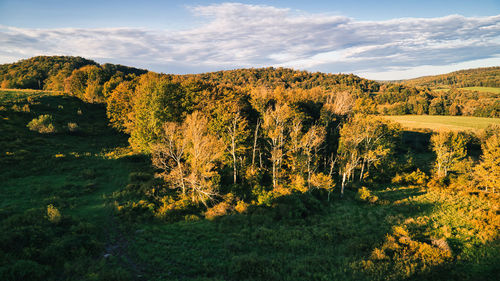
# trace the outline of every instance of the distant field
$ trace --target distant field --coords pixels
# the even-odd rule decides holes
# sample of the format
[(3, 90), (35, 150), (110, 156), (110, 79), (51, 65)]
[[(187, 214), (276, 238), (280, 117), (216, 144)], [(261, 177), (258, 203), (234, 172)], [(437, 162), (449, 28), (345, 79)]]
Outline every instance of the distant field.
[[(464, 87), (458, 89), (474, 91), (491, 93), (500, 94), (500, 88), (494, 87)], [(434, 91), (446, 91), (450, 89), (448, 88), (442, 88), (438, 89), (434, 89)]]
[(385, 118), (400, 123), (404, 128), (413, 129), (424, 129), (439, 130), (443, 129), (456, 130), (474, 130), (483, 129), (492, 124), (500, 125), (500, 118), (471, 117), (465, 116), (448, 116), (426, 115), (401, 115), (399, 116), (382, 116)]
[(475, 91), (482, 92), (486, 92), (500, 94), (500, 88), (492, 87), (465, 87), (463, 88), (459, 88), (461, 89)]

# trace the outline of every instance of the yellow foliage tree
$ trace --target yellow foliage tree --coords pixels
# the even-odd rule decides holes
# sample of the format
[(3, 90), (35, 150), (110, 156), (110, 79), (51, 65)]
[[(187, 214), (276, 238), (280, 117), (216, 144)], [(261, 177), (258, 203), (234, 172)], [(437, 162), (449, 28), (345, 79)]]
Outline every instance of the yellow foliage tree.
[(479, 186), (485, 188), (485, 191), (489, 189), (494, 193), (500, 186), (500, 134), (495, 134), (487, 139), (485, 143), (482, 146), (483, 154), (481, 158), (481, 162), (475, 168), (475, 173), (479, 182)]

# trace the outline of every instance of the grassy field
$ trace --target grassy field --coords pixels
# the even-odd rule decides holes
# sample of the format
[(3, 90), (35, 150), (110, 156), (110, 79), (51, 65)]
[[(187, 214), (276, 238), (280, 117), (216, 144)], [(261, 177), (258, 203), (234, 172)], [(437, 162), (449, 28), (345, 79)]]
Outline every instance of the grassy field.
[[(49, 92), (11, 91), (1, 91), (0, 96), (0, 175), (2, 179), (0, 185), (0, 275), (3, 280), (99, 280), (100, 276), (109, 276), (119, 267), (113, 262), (102, 257), (111, 245), (115, 245), (121, 235), (113, 216), (112, 202), (107, 198), (126, 184), (129, 173), (143, 166), (148, 166), (147, 162), (133, 160), (129, 157), (113, 157), (115, 151), (127, 149), (127, 136), (116, 132), (107, 125), (104, 106), (85, 103), (76, 98), (53, 94)], [(57, 133), (46, 134), (30, 131), (26, 126), (31, 120), (42, 114), (52, 114)], [(59, 222), (51, 222), (47, 216), (48, 205), (53, 205), (62, 216)], [(71, 122), (78, 124), (78, 130), (70, 133), (66, 125)]]
[(25, 90), (0, 89), (0, 103), (10, 103), (18, 101), (26, 100), (29, 97), (34, 98), (46, 96), (52, 96), (57, 95), (60, 93), (58, 92), (47, 91)]
[[(0, 277), (4, 280), (338, 280), (497, 280), (500, 267), (500, 246), (498, 242), (498, 198), (428, 189), (424, 187), (387, 184), (374, 186), (366, 184), (379, 199), (373, 202), (356, 200), (356, 188), (349, 188), (343, 200), (335, 193), (330, 202), (311, 193), (288, 196), (268, 207), (253, 207), (241, 214), (233, 213), (208, 221), (201, 213), (171, 222), (140, 215), (149, 210), (125, 214), (115, 209), (115, 200), (124, 200), (140, 206), (141, 198), (117, 196), (119, 192), (131, 187), (131, 173), (151, 173), (148, 157), (128, 153), (127, 136), (116, 132), (108, 126), (103, 105), (87, 104), (75, 98), (47, 93), (12, 92), (0, 99), (0, 205)], [(31, 131), (25, 125), (41, 114), (51, 114), (58, 133), (44, 134)], [(51, 220), (46, 210), (51, 203), (61, 214), (61, 221)], [(79, 131), (70, 132), (66, 126), (70, 122), (77, 123)]]
[[(463, 87), (458, 89), (466, 90), (482, 92), (491, 93), (500, 94), (500, 88), (496, 87)], [(438, 89), (434, 89), (434, 91), (446, 91), (450, 89), (448, 88), (442, 88)]]
[[(373, 204), (358, 202), (351, 198), (337, 199), (330, 204), (314, 202), (316, 211), (291, 200), (286, 204), (241, 215), (231, 215), (212, 221), (203, 220), (172, 223), (142, 224), (132, 247), (137, 261), (145, 266), (141, 272), (151, 280), (474, 280), (478, 278), (485, 280), (494, 280), (499, 259), (498, 243), (493, 241), (496, 231), (495, 226), (489, 227), (487, 238), (481, 243), (476, 236), (483, 230), (470, 225), (470, 219), (487, 218), (489, 210), (496, 208), (491, 201), (454, 195), (449, 196), (412, 187), (397, 187), (375, 191), (380, 203)], [(418, 250), (407, 248), (401, 238), (382, 260), (373, 256), (379, 247), (384, 247), (394, 234), (402, 229), (409, 232), (402, 235), (417, 245)], [(447, 237), (453, 252), (453, 257), (441, 259), (435, 256), (450, 255), (443, 252), (431, 254), (426, 249), (433, 239), (441, 239)], [(397, 249), (407, 251), (408, 259), (403, 262), (398, 259)], [(494, 215), (486, 220), (492, 224)], [(300, 208), (298, 212), (289, 212), (294, 208)], [(472, 214), (467, 210), (476, 210)]]
[(500, 88), (494, 87), (465, 87), (463, 88), (459, 88), (461, 89), (475, 91), (482, 92), (486, 92), (500, 94)]
[(470, 116), (449, 116), (427, 115), (399, 115), (397, 116), (384, 116), (384, 118), (400, 123), (404, 128), (411, 129), (420, 129), (441, 130), (445, 129), (452, 130), (471, 130), (473, 131), (486, 128), (488, 126), (493, 124), (500, 125), (500, 118), (468, 117)]

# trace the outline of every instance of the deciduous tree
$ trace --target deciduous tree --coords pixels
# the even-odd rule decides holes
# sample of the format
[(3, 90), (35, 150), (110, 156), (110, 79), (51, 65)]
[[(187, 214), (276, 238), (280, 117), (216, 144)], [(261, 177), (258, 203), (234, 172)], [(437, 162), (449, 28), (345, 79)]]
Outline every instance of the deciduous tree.
[(286, 140), (287, 126), (289, 121), (292, 116), (292, 109), (286, 104), (276, 104), (275, 106), (267, 109), (264, 114), (262, 127), (265, 129), (268, 140), (269, 140), (272, 165), (273, 187), (277, 187), (279, 182), (281, 166), (285, 152), (283, 151)]
[(490, 136), (482, 146), (483, 154), (481, 157), (481, 161), (475, 168), (475, 174), (479, 182), (479, 186), (485, 188), (485, 191), (489, 189), (494, 193), (500, 186), (500, 134), (497, 134)]
[(436, 175), (439, 177), (446, 177), (451, 169), (452, 170), (455, 164), (466, 156), (466, 138), (462, 133), (456, 132), (445, 131), (441, 131), (436, 133), (431, 136), (431, 143), (432, 149), (436, 155), (435, 167), (436, 171)]

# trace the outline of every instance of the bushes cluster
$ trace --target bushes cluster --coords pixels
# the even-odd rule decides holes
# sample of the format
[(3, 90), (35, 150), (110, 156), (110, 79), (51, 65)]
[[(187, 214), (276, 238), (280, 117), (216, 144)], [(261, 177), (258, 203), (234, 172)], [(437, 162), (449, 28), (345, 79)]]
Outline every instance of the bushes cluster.
[(51, 204), (47, 206), (47, 216), (49, 221), (55, 224), (59, 223), (61, 220), (61, 215), (58, 209)]
[(369, 259), (362, 262), (362, 268), (368, 272), (375, 280), (402, 280), (413, 276), (428, 273), (435, 267), (446, 263), (452, 260), (452, 252), (445, 239), (432, 240), (428, 242), (418, 241), (411, 237), (405, 226), (394, 226), (391, 234), (386, 236), (383, 244), (372, 251)]
[(428, 180), (428, 176), (418, 168), (414, 171), (410, 173), (395, 174), (397, 175), (392, 179), (393, 184), (394, 183), (399, 184), (406, 184), (424, 186), (426, 185)]
[(73, 122), (69, 122), (68, 124), (67, 122), (67, 127), (69, 132), (73, 133), (81, 131), (80, 130), (80, 129), (77, 123)]
[(53, 118), (52, 115), (44, 114), (46, 115), (40, 115), (39, 117), (35, 118), (28, 123), (27, 126), (31, 131), (34, 131), (39, 133), (46, 134), (55, 133), (56, 131)]
[(357, 192), (356, 197), (357, 200), (372, 203), (374, 203), (378, 201), (378, 197), (372, 194), (370, 190), (369, 189), (365, 187), (361, 187)]

